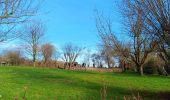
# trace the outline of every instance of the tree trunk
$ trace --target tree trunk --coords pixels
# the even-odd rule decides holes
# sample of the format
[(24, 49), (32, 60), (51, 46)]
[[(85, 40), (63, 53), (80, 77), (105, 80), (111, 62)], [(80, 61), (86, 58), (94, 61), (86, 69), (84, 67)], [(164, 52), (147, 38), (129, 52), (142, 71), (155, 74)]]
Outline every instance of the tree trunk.
[(111, 68), (110, 60), (108, 56), (107, 59), (108, 68)]
[(37, 66), (36, 65), (36, 54), (33, 54), (33, 67)]
[(71, 62), (70, 61), (68, 65), (69, 69), (68, 67), (69, 71), (71, 67)]
[(170, 62), (167, 62), (164, 69), (167, 73), (166, 72), (167, 75), (170, 74)]
[(143, 76), (144, 75), (143, 70), (143, 66), (140, 66), (140, 75)]
[(66, 70), (67, 62), (65, 62), (64, 66), (64, 70), (65, 68)]
[(166, 76), (168, 76), (168, 74), (164, 67), (163, 68), (163, 73), (162, 74)]
[(110, 62), (108, 60), (108, 68), (111, 68)]
[(33, 67), (37, 66), (36, 65), (36, 62), (34, 60), (33, 62)]
[(137, 72), (142, 76), (144, 75), (143, 69), (143, 65), (137, 64), (136, 63), (137, 68)]

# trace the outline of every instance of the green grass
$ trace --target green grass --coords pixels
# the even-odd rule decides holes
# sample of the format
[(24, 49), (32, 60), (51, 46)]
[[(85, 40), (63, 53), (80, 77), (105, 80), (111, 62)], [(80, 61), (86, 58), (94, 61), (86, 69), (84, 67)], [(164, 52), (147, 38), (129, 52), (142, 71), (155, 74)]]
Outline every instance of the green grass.
[(40, 68), (18, 67), (0, 67), (0, 100), (13, 100), (15, 96), (19, 96), (20, 100), (24, 93), (24, 87), (28, 87), (26, 95), (27, 99), (28, 100), (69, 100), (74, 100), (76, 99), (81, 100), (85, 100), (90, 99), (95, 100), (100, 99), (100, 91), (104, 84), (108, 85), (107, 86), (107, 95), (108, 99), (116, 99), (114, 98), (123, 99), (124, 94), (125, 95), (131, 95), (132, 93), (136, 94), (139, 92), (140, 95), (145, 99), (159, 99), (158, 95), (159, 95), (160, 92), (169, 93), (170, 91), (170, 79), (169, 77), (157, 76), (144, 76), (142, 77), (137, 74), (131, 73), (101, 73), (93, 72), (73, 71), (57, 69)]

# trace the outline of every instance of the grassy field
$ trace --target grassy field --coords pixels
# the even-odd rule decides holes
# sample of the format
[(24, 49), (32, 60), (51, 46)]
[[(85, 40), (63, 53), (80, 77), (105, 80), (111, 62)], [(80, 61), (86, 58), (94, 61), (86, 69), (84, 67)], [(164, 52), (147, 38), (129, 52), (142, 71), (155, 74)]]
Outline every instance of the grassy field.
[(24, 88), (27, 88), (26, 96), (27, 100), (76, 100), (74, 99), (81, 100), (95, 100), (100, 99), (101, 95), (100, 91), (103, 86), (103, 84), (106, 84), (107, 88), (107, 96), (108, 100), (114, 100), (117, 98), (118, 100), (122, 100), (124, 95), (140, 94), (144, 99), (160, 99), (167, 96), (168, 95), (170, 95), (170, 79), (169, 77), (157, 76), (144, 76), (142, 77), (136, 74), (132, 73), (101, 73), (93, 72), (73, 71), (57, 69), (40, 68), (18, 67), (0, 67), (0, 100), (12, 100), (15, 98), (14, 97), (18, 96), (20, 100), (24, 94)]

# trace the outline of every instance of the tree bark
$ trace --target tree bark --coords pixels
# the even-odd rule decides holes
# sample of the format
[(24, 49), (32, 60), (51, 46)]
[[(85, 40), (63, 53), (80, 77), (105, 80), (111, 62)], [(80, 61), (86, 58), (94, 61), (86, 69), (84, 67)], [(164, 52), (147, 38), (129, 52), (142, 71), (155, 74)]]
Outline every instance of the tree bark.
[(69, 69), (68, 67), (69, 71), (71, 67), (71, 62), (70, 61), (68, 65)]
[(108, 63), (108, 68), (111, 68), (110, 61), (106, 62)]
[(33, 65), (35, 68), (36, 64), (36, 56), (37, 55), (33, 54)]
[(140, 75), (143, 76), (144, 75), (143, 70), (143, 66), (140, 66)]
[(168, 76), (168, 74), (164, 67), (163, 67), (162, 71), (163, 69), (163, 73), (162, 74), (166, 76)]
[(34, 68), (36, 66), (36, 62), (34, 60), (33, 64)]
[(125, 72), (126, 72), (126, 65), (124, 61), (122, 63), (122, 71)]

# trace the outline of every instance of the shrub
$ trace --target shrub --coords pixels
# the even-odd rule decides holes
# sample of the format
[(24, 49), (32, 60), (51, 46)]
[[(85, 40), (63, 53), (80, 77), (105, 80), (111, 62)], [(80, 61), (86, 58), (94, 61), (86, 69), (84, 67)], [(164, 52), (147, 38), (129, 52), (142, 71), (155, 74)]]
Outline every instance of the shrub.
[(170, 64), (166, 64), (165, 67), (165, 69), (169, 75), (170, 73)]
[[(165, 65), (165, 69), (169, 75), (170, 73), (170, 63), (169, 59), (166, 60), (168, 61)], [(168, 57), (170, 57), (170, 48), (167, 52)]]
[(14, 65), (20, 65), (21, 64), (23, 60), (22, 55), (20, 51), (7, 51), (5, 55), (3, 56), (6, 58), (6, 62), (9, 62), (7, 63), (13, 66)]
[(149, 60), (148, 62), (144, 64), (144, 73), (147, 74), (157, 74), (158, 72), (158, 68), (154, 60)]

